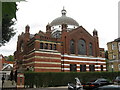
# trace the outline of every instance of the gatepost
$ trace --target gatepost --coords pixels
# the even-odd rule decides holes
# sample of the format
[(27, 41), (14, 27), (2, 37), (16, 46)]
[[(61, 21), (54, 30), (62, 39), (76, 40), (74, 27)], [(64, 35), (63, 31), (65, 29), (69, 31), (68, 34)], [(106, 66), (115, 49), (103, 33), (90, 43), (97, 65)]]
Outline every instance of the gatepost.
[(22, 73), (18, 73), (17, 78), (17, 88), (24, 88), (24, 74)]

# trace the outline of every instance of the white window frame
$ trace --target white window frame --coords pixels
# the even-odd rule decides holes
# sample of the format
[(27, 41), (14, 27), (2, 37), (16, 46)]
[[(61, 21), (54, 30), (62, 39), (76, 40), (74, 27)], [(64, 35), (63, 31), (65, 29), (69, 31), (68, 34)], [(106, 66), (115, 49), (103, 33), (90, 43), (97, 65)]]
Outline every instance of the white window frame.
[(115, 55), (113, 55), (113, 59), (115, 60), (117, 56)]

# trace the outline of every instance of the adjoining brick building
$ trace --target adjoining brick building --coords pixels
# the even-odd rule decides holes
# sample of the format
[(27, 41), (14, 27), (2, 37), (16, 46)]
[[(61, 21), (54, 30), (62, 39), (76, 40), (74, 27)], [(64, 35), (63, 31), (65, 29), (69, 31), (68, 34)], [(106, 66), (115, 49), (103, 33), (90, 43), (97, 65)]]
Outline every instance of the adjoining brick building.
[(46, 27), (46, 32), (44, 32), (40, 31), (34, 35), (30, 34), (30, 26), (27, 25), (25, 28), (25, 32), (18, 36), (17, 47), (17, 48), (14, 54), (17, 63), (17, 67), (15, 68), (19, 69), (21, 68), (24, 70), (32, 70), (36, 72), (66, 72), (75, 71), (79, 72), (88, 71), (106, 71), (106, 62), (104, 56), (104, 50), (103, 48), (99, 48), (99, 44), (98, 33), (96, 30), (93, 31), (93, 35), (92, 35), (76, 22), (73, 18), (69, 17), (66, 16), (66, 11), (64, 8), (61, 12), (62, 14), (62, 16), (55, 19), (49, 24)]

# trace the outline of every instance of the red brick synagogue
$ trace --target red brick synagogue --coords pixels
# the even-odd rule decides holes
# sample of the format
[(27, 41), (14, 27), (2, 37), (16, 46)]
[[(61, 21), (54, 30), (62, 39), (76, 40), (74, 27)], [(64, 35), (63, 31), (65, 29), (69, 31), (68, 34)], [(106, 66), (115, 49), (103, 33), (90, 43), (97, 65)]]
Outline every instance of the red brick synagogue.
[(84, 27), (80, 26), (79, 25), (73, 18), (67, 16), (66, 13), (67, 13), (65, 9), (63, 8), (62, 12), (61, 10), (62, 16), (55, 19), (50, 23), (46, 26), (46, 32), (40, 31), (37, 33), (33, 35), (34, 34), (30, 34), (30, 26), (27, 25), (25, 28), (25, 32), (22, 32), (21, 35), (18, 36), (17, 47), (15, 52), (14, 53), (15, 58), (16, 62), (15, 68), (19, 70), (31, 70), (37, 72), (81, 72), (100, 71), (106, 71), (106, 63), (104, 55), (104, 50), (103, 48), (99, 48), (99, 39), (97, 30), (93, 30), (93, 35), (90, 34)]

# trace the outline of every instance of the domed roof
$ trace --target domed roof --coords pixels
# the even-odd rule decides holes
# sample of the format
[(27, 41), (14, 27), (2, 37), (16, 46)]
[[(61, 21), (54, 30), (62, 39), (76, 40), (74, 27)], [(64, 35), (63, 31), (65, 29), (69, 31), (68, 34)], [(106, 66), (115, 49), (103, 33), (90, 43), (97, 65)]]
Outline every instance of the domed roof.
[(66, 10), (63, 8), (62, 12), (61, 10), (62, 16), (55, 19), (49, 24), (52, 26), (53, 26), (65, 24), (70, 25), (79, 26), (79, 23), (78, 25), (77, 20), (76, 22), (73, 18), (69, 17), (66, 16)]

